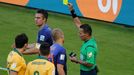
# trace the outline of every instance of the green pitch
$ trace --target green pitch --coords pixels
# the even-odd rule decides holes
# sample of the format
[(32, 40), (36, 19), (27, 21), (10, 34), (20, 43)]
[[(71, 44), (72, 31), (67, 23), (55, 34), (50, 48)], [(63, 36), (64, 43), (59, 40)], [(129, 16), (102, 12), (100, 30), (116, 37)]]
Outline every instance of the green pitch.
[[(84, 23), (92, 24), (91, 25), (93, 29), (93, 35), (96, 39), (98, 44), (99, 52), (98, 56), (97, 57), (97, 61), (100, 71), (99, 75), (134, 75), (134, 28), (128, 28), (121, 26), (109, 23), (108, 23), (86, 19), (82, 19), (80, 20)], [(23, 32), (27, 34), (29, 38), (29, 43), (36, 42), (36, 37), (37, 31), (38, 29), (34, 23), (34, 13), (37, 11), (30, 9), (28, 9), (20, 7), (10, 5), (2, 4), (0, 2), (0, 66), (5, 67), (6, 67), (6, 60), (8, 53), (12, 50), (11, 45), (13, 44), (15, 36), (19, 33), (21, 33)], [(64, 31), (65, 35), (65, 43), (64, 45), (67, 50), (67, 54), (68, 54), (72, 51), (74, 51), (78, 54), (76, 55), (79, 56), (79, 49), (81, 45), (82, 42), (79, 37), (77, 31), (76, 27), (75, 27), (73, 22), (71, 16), (61, 15), (62, 14), (49, 13), (48, 24), (53, 28), (60, 28)], [(67, 62), (68, 68), (68, 75), (79, 75), (79, 65), (72, 63), (68, 60)], [(31, 56), (24, 56), (27, 62), (32, 60), (36, 58), (38, 56), (34, 55), (29, 55)], [(8, 74), (4, 71), (0, 70), (0, 75), (4, 75)]]

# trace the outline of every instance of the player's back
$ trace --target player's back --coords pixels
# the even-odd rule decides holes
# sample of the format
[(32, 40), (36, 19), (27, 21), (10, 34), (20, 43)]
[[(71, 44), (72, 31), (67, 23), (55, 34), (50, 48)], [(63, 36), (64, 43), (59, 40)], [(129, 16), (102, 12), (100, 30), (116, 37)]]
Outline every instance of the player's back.
[(25, 75), (55, 75), (55, 69), (54, 64), (48, 61), (47, 59), (43, 58), (39, 58), (31, 62), (27, 65), (27, 67)]
[(67, 66), (66, 62), (67, 62), (66, 49), (64, 47), (57, 43), (56, 43), (52, 45), (51, 48), (50, 52), (53, 57), (54, 62), (56, 69), (55, 74), (58, 75), (59, 75), (58, 72), (57, 68), (57, 64), (60, 64), (64, 66), (63, 68), (64, 68), (65, 75), (67, 75)]

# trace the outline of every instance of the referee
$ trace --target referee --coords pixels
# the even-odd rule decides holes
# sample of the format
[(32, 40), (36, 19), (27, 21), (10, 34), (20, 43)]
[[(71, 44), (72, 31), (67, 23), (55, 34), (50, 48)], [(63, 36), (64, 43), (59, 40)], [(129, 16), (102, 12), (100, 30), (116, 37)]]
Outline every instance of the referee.
[(75, 24), (77, 27), (79, 31), (79, 35), (81, 39), (83, 42), (83, 43), (80, 49), (80, 60), (76, 60), (78, 59), (74, 56), (70, 56), (70, 60), (73, 62), (78, 63), (76, 64), (80, 64), (80, 75), (97, 75), (96, 64), (97, 47), (97, 45), (95, 40), (92, 36), (92, 29), (90, 25), (86, 24), (81, 24), (80, 20), (79, 19), (75, 13), (75, 12), (71, 3), (69, 3), (68, 6), (72, 16)]

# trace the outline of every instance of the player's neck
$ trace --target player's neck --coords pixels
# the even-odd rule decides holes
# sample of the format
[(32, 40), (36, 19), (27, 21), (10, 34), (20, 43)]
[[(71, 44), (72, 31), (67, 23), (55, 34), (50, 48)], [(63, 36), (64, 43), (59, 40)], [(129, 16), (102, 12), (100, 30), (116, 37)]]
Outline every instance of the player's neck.
[(48, 58), (49, 55), (39, 55), (44, 58)]
[(57, 43), (61, 45), (63, 45), (64, 42), (62, 40), (58, 40), (54, 43)]
[(91, 35), (90, 37), (89, 35), (85, 41), (87, 41), (91, 39)]
[(24, 49), (22, 48), (17, 48), (17, 50), (21, 53), (25, 52), (24, 51)]
[(38, 28), (42, 29), (45, 25), (47, 23), (44, 23)]

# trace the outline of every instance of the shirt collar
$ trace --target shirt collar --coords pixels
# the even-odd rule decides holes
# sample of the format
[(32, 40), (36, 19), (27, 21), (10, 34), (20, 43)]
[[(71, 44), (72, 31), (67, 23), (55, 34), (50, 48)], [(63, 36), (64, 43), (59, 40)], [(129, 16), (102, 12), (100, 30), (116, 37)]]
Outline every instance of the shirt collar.
[(41, 28), (43, 29), (47, 29), (48, 27), (48, 25), (46, 24)]
[(94, 40), (94, 38), (92, 36), (91, 38), (85, 41), (84, 43), (87, 43), (89, 41)]
[(21, 54), (16, 48), (12, 49), (15, 50), (13, 51), (17, 53), (21, 56), (22, 56), (22, 52)]
[(38, 30), (47, 29), (48, 27), (48, 25), (46, 24), (44, 24), (43, 27), (42, 27)]
[(39, 59), (43, 59), (48, 60), (48, 58), (44, 56), (39, 55), (38, 57)]

